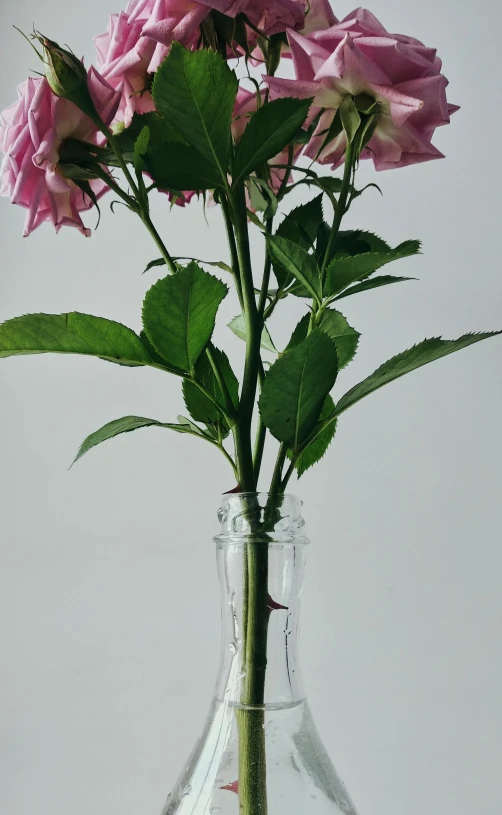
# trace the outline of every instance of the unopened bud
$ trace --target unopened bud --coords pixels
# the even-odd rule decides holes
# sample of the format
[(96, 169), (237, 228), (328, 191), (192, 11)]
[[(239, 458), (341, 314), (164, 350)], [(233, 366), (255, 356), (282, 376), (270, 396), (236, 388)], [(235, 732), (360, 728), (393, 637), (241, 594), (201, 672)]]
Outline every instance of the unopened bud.
[(72, 102), (95, 122), (99, 118), (88, 87), (88, 76), (84, 64), (71, 52), (62, 48), (55, 42), (36, 32), (36, 37), (42, 46), (46, 78), (53, 92), (58, 96)]

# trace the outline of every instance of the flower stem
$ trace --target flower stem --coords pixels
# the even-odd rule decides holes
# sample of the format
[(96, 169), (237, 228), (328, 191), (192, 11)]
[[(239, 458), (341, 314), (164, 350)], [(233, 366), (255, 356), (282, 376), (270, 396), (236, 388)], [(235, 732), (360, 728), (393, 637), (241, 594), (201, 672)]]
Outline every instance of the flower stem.
[(331, 259), (339, 232), (342, 220), (348, 209), (347, 204), (351, 188), (352, 176), (356, 154), (354, 142), (347, 146), (345, 158), (345, 166), (342, 187), (335, 211), (333, 223), (321, 271), (321, 276), (324, 281), (328, 265)]
[(274, 472), (270, 489), (270, 493), (272, 496), (281, 492), (282, 476), (283, 471), (288, 449), (287, 445), (283, 443), (280, 447), (278, 454)]
[(164, 243), (152, 221), (148, 212), (142, 211), (138, 213), (144, 225), (154, 241), (171, 273), (176, 274), (178, 270), (174, 261), (167, 249)]
[[(247, 546), (245, 559), (244, 590), (243, 672), (244, 676), (240, 708), (236, 712), (239, 748), (239, 793), (240, 815), (267, 815), (265, 716), (264, 709), (268, 630), (268, 535), (264, 535)], [(245, 492), (256, 494), (257, 484), (251, 439), (252, 422), (261, 363), (260, 345), (263, 321), (256, 300), (250, 253), (246, 203), (244, 186), (240, 185), (233, 193), (230, 200), (232, 223), (235, 230), (237, 256), (242, 297), (243, 312), (246, 328), (246, 357), (240, 404), (235, 431), (236, 450), (241, 488)], [(249, 508), (249, 518), (252, 533), (262, 532), (257, 497), (251, 496)]]
[[(260, 416), (259, 418), (254, 450), (253, 463), (256, 480), (259, 481), (260, 473), (262, 464), (265, 445), (267, 429)], [(259, 380), (260, 388), (262, 388), (265, 376), (263, 362), (260, 362)]]
[(97, 122), (98, 126), (107, 139), (117, 159), (119, 165), (136, 199), (139, 199), (139, 189), (130, 172), (119, 145), (111, 130), (101, 122)]
[(240, 280), (240, 267), (235, 235), (228, 202), (226, 197), (222, 193), (220, 200), (220, 204), (222, 208), (229, 247), (231, 259), (231, 265), (240, 305), (243, 312), (244, 307), (241, 283)]
[(238, 419), (235, 433), (241, 488), (246, 492), (255, 492), (257, 486), (253, 463), (253, 455), (251, 439), (251, 430), (258, 380), (260, 359), (261, 321), (256, 302), (251, 261), (244, 185), (240, 185), (232, 199), (234, 223), (236, 231), (237, 247), (247, 339), (245, 365)]

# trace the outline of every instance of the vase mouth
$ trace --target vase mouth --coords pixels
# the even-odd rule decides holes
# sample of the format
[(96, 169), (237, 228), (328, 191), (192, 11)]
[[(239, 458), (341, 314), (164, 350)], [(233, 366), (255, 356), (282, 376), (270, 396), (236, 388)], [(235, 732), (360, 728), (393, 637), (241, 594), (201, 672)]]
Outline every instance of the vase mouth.
[(221, 524), (221, 533), (213, 539), (222, 546), (229, 543), (258, 544), (289, 544), (298, 545), (310, 543), (303, 533), (305, 522), (302, 515), (302, 502), (300, 498), (291, 494), (277, 495), (264, 492), (242, 492), (240, 493), (227, 493), (222, 496), (222, 504), (218, 512), (218, 518)]

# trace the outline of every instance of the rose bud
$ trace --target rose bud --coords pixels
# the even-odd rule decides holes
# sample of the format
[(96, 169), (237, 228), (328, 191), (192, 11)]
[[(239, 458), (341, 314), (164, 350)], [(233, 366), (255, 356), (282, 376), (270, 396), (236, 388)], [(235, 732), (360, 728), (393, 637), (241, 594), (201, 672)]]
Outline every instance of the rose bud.
[(37, 33), (36, 36), (43, 48), (44, 56), (45, 74), (51, 90), (59, 97), (66, 99), (72, 102), (95, 122), (99, 122), (99, 117), (88, 87), (88, 73), (82, 61), (69, 51), (60, 47), (57, 43)]

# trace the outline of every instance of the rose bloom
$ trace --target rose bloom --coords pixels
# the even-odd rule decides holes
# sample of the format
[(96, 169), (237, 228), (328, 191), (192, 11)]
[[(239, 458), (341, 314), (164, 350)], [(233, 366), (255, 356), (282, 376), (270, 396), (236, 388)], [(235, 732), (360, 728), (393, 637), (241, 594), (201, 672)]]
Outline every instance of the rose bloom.
[(300, 31), (304, 35), (318, 31), (324, 30), (338, 23), (338, 21), (333, 12), (329, 0), (311, 0), (305, 19), (304, 25)]
[(378, 171), (444, 157), (431, 141), (436, 128), (449, 122), (451, 114), (459, 108), (447, 103), (446, 92), (447, 80), (441, 72), (442, 65), (435, 50), (410, 37), (388, 33), (371, 12), (358, 8), (338, 24), (305, 36), (289, 30), (288, 36), (297, 79), (265, 78), (273, 96), (314, 97), (310, 115), (311, 120), (321, 112), (318, 128), (305, 152), (309, 157), (337, 168), (342, 162), (347, 147), (344, 131), (323, 148), (324, 139), (345, 96), (366, 94), (377, 100), (378, 120), (376, 129), (361, 157), (372, 158)]
[(118, 120), (124, 122), (127, 128), (131, 123), (134, 113), (145, 113), (156, 109), (148, 87), (148, 75), (152, 70), (152, 65), (155, 57), (161, 61), (167, 53), (167, 49), (142, 36), (145, 21), (131, 20), (127, 12), (111, 15), (108, 31), (94, 39), (97, 51), (97, 68), (109, 84), (116, 89), (121, 91), (122, 97), (117, 115)]
[[(111, 17), (107, 32), (94, 38), (98, 54), (98, 67), (101, 73), (114, 88), (122, 88), (123, 97), (119, 115), (128, 127), (135, 112), (142, 113), (155, 109), (149, 89), (149, 75), (154, 74), (165, 58), (173, 41), (177, 41), (191, 49), (197, 48), (201, 40), (200, 26), (213, 9), (233, 18), (241, 13), (246, 14), (252, 24), (268, 35), (291, 28), (300, 28), (304, 27), (306, 0), (275, 0), (271, 3), (265, 0), (164, 0), (130, 0), (126, 10)], [(316, 4), (324, 5), (327, 0), (315, 0)]]
[[(28, 211), (24, 229), (24, 236), (28, 235), (45, 221), (52, 221), (57, 233), (62, 226), (74, 226), (86, 237), (92, 232), (84, 226), (79, 213), (91, 208), (93, 203), (76, 184), (58, 172), (59, 151), (65, 139), (72, 138), (98, 143), (98, 132), (92, 121), (71, 102), (54, 94), (45, 78), (30, 78), (18, 88), (19, 100), (2, 113), (0, 128), (0, 148), (5, 155), (0, 171), (0, 194), (10, 196), (12, 203), (25, 207)], [(115, 114), (120, 97), (92, 67), (88, 73), (89, 90), (99, 115), (106, 124), (110, 124)], [(90, 180), (90, 185), (97, 198), (109, 189), (102, 180)]]
[(150, 21), (144, 31), (145, 35), (151, 37), (161, 44), (168, 45), (175, 39), (189, 46), (195, 45), (193, 39), (201, 23), (213, 10), (233, 18), (240, 14), (246, 15), (252, 24), (268, 36), (292, 28), (303, 28), (306, 9), (306, 0), (197, 0), (136, 0), (135, 4), (140, 7), (142, 18), (150, 11)]

